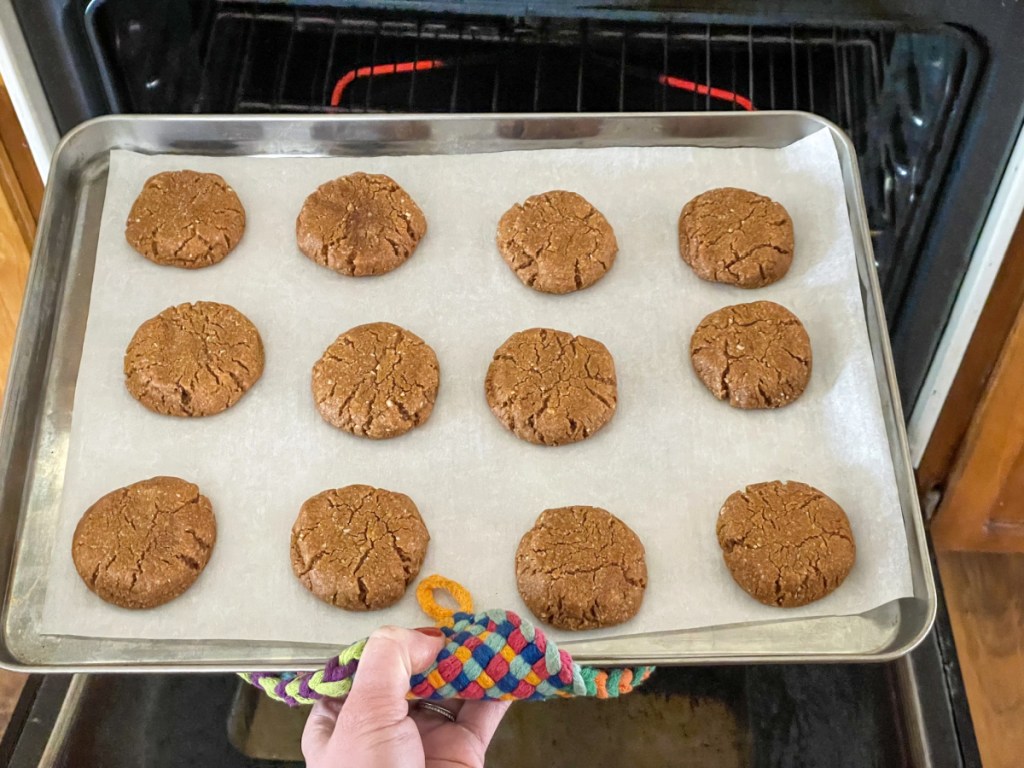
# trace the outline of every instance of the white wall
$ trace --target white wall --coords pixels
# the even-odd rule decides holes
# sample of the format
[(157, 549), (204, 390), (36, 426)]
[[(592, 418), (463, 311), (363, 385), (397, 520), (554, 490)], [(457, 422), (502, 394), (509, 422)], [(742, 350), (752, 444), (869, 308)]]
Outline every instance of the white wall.
[(60, 138), (50, 108), (27, 47), (10, 0), (0, 0), (0, 71), (41, 176), (45, 181), (47, 177), (53, 152)]

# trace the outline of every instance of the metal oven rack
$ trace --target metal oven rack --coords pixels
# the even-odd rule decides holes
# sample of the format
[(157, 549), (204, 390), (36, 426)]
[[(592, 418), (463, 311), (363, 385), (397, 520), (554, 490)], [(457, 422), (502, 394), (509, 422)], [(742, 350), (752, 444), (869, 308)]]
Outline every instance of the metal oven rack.
[[(745, 108), (806, 110), (828, 118), (846, 131), (857, 149), (886, 312), (895, 344), (901, 343), (903, 325), (916, 323), (913, 295), (943, 190), (962, 126), (981, 73), (982, 52), (972, 36), (950, 25), (882, 22), (775, 25), (726, 23), (666, 10), (578, 7), (575, 2), (526, 5), (496, 1), (477, 14), (437, 12), (427, 3), (390, 2), (383, 9), (370, 2), (324, 2), (320, 5), (225, 1), (189, 4), (170, 10), (109, 0), (93, 0), (87, 5), (85, 25), (113, 109), (122, 112), (258, 113), (417, 113), (735, 111)], [(923, 361), (935, 340), (918, 335), (900, 379), (904, 399), (912, 404)], [(443, 66), (420, 69), (407, 66), (415, 62), (443, 62)], [(330, 104), (339, 82), (348, 78), (335, 107)], [(160, 29), (160, 35), (148, 38), (139, 30)], [(462, 11), (462, 3), (444, 7)]]

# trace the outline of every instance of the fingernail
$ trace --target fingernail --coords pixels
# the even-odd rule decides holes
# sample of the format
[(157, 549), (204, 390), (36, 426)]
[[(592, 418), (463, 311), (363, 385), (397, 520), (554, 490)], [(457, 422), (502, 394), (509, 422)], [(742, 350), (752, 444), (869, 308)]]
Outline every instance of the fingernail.
[(435, 637), (442, 637), (443, 633), (441, 630), (434, 627), (424, 627), (422, 628), (416, 628), (415, 631), (428, 636)]

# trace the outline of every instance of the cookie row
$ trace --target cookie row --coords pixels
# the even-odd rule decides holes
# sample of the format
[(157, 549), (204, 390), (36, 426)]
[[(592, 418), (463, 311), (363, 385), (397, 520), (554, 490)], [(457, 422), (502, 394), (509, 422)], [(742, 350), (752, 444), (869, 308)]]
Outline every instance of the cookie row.
[[(75, 530), (71, 558), (87, 587), (106, 602), (132, 609), (154, 608), (180, 596), (195, 582), (208, 563), (216, 543), (216, 520), (210, 500), (193, 484), (175, 477), (154, 477), (105, 494), (84, 513)], [(415, 503), (407, 495), (362, 484), (320, 492), (302, 504), (291, 533), (290, 558), (295, 577), (316, 597), (336, 607), (354, 611), (380, 610), (398, 602), (421, 569), (431, 537)], [(854, 565), (856, 548), (847, 516), (837, 503), (819, 490), (799, 482), (774, 482), (754, 484), (729, 496), (719, 512), (716, 533), (726, 566), (738, 585), (757, 600), (769, 606), (796, 607), (818, 600), (840, 587)], [(519, 541), (514, 563), (517, 586), (524, 603), (537, 618), (560, 629), (583, 630), (617, 625), (632, 619), (640, 609), (649, 578), (642, 541), (626, 523), (604, 509), (587, 505), (545, 510)]]
[[(407, 261), (427, 232), (427, 221), (420, 207), (398, 183), (386, 175), (357, 172), (324, 183), (306, 198), (296, 220), (297, 248), (315, 263), (347, 276), (370, 276), (388, 273)], [(524, 285), (545, 293), (564, 294), (587, 288), (606, 274), (615, 261), (619, 245), (608, 219), (581, 195), (571, 191), (553, 190), (532, 196), (509, 209), (498, 222), (496, 239), (499, 253)], [(743, 189), (719, 187), (698, 195), (681, 209), (678, 226), (680, 256), (701, 279), (748, 288), (767, 286), (785, 276), (791, 265), (794, 248), (793, 224), (784, 206), (766, 197)], [(131, 246), (154, 263), (192, 269), (210, 266), (224, 259), (243, 237), (246, 212), (236, 192), (217, 174), (183, 170), (162, 172), (148, 179), (131, 209), (126, 224), (126, 238)]]
[[(210, 416), (231, 407), (256, 383), (263, 373), (264, 351), (260, 333), (249, 319), (230, 305), (202, 301), (169, 307), (140, 326), (126, 348), (123, 367), (126, 387), (134, 398), (155, 413), (182, 417)], [(505, 427), (526, 442), (554, 446), (585, 440), (606, 425), (615, 413), (618, 398), (615, 360), (601, 341), (553, 329), (535, 328), (514, 333), (494, 353), (485, 378), (485, 396), (492, 411)], [(311, 390), (320, 415), (334, 427), (375, 440), (395, 437), (425, 423), (431, 415), (440, 385), (439, 363), (433, 348), (417, 335), (392, 323), (380, 322), (353, 327), (339, 336), (312, 367)], [(693, 332), (690, 347), (692, 365), (700, 380), (718, 398), (740, 408), (776, 408), (794, 401), (804, 390), (810, 377), (812, 358), (809, 337), (798, 318), (779, 304), (763, 301), (723, 308), (705, 317)]]

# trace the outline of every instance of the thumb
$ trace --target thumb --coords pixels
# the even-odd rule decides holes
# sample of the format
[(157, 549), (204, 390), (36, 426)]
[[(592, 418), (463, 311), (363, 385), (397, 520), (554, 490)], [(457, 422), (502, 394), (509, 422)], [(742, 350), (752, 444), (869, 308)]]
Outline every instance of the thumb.
[(436, 658), (444, 645), (444, 639), (439, 630), (430, 629), (418, 631), (395, 627), (382, 627), (371, 634), (362, 653), (354, 680), (342, 715), (358, 713), (355, 722), (349, 721), (349, 725), (361, 730), (362, 726), (374, 731), (395, 724), (408, 717), (408, 703), (406, 697), (410, 688), (410, 678), (415, 674), (425, 671)]
[(342, 704), (340, 699), (322, 699), (315, 702), (309, 715), (301, 737), (301, 750), (307, 761), (312, 764), (319, 761), (333, 734)]

